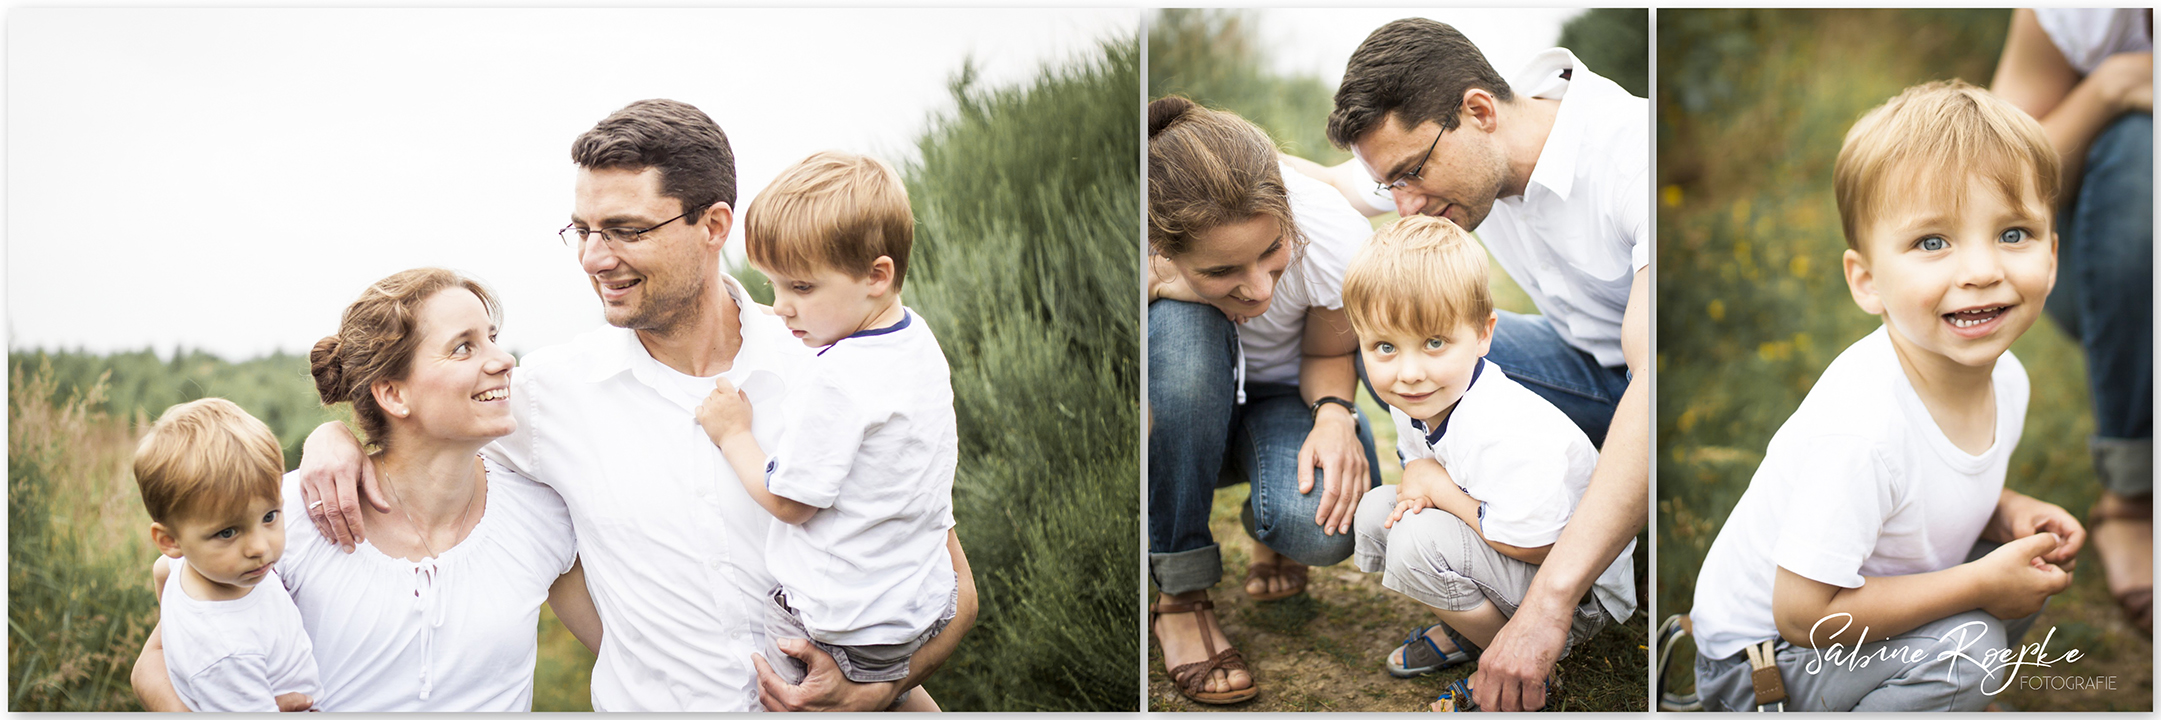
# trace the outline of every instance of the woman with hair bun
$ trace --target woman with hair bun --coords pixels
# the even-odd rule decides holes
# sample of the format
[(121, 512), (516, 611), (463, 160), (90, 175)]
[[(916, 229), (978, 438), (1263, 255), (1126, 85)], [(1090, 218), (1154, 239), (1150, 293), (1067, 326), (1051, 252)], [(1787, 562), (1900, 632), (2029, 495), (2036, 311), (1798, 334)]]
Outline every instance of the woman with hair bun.
[(1148, 307), (1150, 575), (1161, 594), (1151, 613), (1171, 676), (1183, 695), (1199, 703), (1228, 704), (1253, 698), (1258, 689), (1215, 619), (1207, 593), (1223, 576), (1220, 550), (1207, 526), (1215, 489), (1226, 484), (1252, 483), (1243, 524), (1255, 541), (1244, 590), (1257, 600), (1281, 599), (1304, 592), (1308, 567), (1338, 564), (1354, 551), (1351, 523), (1362, 495), (1381, 482), (1372, 432), (1352, 403), (1357, 382), (1356, 340), (1342, 310), (1341, 284), (1348, 261), (1371, 232), (1369, 223), (1345, 205), (1333, 187), (1283, 168), (1274, 143), (1260, 129), (1231, 113), (1207, 109), (1178, 96), (1150, 103), (1148, 153), (1150, 278)]
[[(366, 440), (389, 511), (362, 502), (372, 533), (349, 554), (306, 522), (289, 523), (280, 574), (302, 615), (322, 677), (322, 696), (313, 698), (314, 709), (368, 711), (530, 711), (540, 606), (546, 601), (580, 641), (597, 650), (602, 629), (576, 563), (575, 536), (565, 503), (555, 491), (479, 458), (481, 446), (518, 428), (508, 407), (513, 357), (494, 342), (501, 310), (482, 284), (444, 269), (422, 268), (397, 273), (371, 285), (345, 312), (338, 333), (318, 341), (310, 355), (311, 371), (324, 404), (349, 403)], [(181, 710), (153, 635), (133, 677), (145, 708)], [(296, 473), (287, 474), (285, 517), (307, 517)]]

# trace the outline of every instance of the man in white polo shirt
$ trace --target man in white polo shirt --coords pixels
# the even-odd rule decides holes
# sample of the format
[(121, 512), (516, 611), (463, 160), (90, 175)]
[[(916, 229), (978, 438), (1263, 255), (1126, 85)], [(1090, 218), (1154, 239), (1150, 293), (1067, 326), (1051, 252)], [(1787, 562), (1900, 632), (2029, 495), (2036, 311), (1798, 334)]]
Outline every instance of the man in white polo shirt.
[[(764, 599), (777, 583), (766, 567), (765, 542), (772, 518), (750, 497), (694, 417), (696, 409), (722, 377), (744, 391), (755, 409), (753, 432), (765, 446), (774, 446), (789, 405), (788, 378), (811, 355), (778, 318), (761, 312), (738, 283), (719, 269), (735, 200), (734, 161), (723, 132), (703, 111), (675, 100), (645, 100), (620, 109), (573, 142), (572, 157), (578, 166), (572, 222), (559, 233), (575, 248), (610, 325), (527, 355), (513, 374), (511, 400), (518, 431), (487, 446), (486, 455), (559, 491), (570, 508), (587, 588), (600, 613), (605, 637), (590, 681), (594, 709), (631, 711), (879, 710), (944, 663), (974, 619), (974, 585), (956, 537), (947, 535), (959, 586), (958, 609), (947, 629), (916, 652), (909, 677), (896, 683), (849, 684), (829, 656), (797, 641), (782, 646), (811, 667), (802, 685), (788, 685), (751, 659), (762, 643)], [(349, 433), (333, 422), (311, 435), (303, 464), (312, 519), (340, 541), (362, 533), (353, 487), (366, 467)]]
[(1558, 47), (1541, 53), (1510, 81), (1503, 80), (1468, 39), (1447, 24), (1415, 18), (1391, 22), (1371, 34), (1351, 56), (1326, 129), (1333, 144), (1352, 150), (1355, 159), (1332, 168), (1294, 160), (1301, 170), (1332, 183), (1366, 216), (1393, 211), (1444, 217), (1478, 235), (1506, 271), (1530, 296), (1540, 315), (1502, 313), (1488, 360), (1563, 410), (1602, 450), (1590, 487), (1513, 618), (1482, 656), (1472, 686), (1479, 706), (1500, 711), (1543, 707), (1545, 678), (1565, 644), (1573, 607), (1648, 521), (1650, 260), (1649, 106)]

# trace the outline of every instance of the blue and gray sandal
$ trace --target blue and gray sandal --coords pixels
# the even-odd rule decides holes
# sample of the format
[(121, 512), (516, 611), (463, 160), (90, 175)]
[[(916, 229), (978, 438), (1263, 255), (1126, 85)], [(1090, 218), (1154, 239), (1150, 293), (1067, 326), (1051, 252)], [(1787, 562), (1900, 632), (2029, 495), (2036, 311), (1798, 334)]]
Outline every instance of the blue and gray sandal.
[[(1431, 708), (1434, 712), (1474, 712), (1480, 710), (1474, 701), (1466, 679), (1458, 679), (1449, 683), (1438, 695)], [(1545, 709), (1552, 709), (1551, 699), (1556, 676), (1550, 675), (1544, 682), (1548, 704)]]
[(1475, 657), (1461, 647), (1460, 643), (1451, 638), (1452, 642), (1458, 646), (1455, 650), (1443, 653), (1427, 634), (1429, 630), (1439, 628), (1445, 632), (1445, 626), (1437, 624), (1417, 628), (1404, 640), (1401, 661), (1391, 658), (1384, 662), (1388, 671), (1393, 677), (1406, 678), (1420, 676), (1470, 662)]

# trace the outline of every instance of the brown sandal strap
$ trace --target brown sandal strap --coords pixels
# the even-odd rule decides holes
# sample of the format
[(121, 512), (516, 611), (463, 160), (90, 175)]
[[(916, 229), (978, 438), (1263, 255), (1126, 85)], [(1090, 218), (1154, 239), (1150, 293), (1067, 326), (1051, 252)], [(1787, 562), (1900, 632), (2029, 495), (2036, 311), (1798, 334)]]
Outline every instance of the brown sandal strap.
[(1194, 613), (1213, 609), (1214, 603), (1208, 598), (1189, 602), (1167, 601), (1160, 600), (1151, 607), (1151, 615)]
[(2090, 509), (2087, 516), (2089, 526), (2098, 524), (2098, 521), (2115, 519), (2128, 520), (2152, 520), (2152, 499), (2150, 495), (2135, 499), (2116, 498), (2113, 502), (2107, 495), (2096, 502)]
[(1170, 670), (1171, 678), (1189, 695), (1197, 695), (1206, 693), (1206, 681), (1215, 670), (1234, 671), (1249, 671), (1239, 651), (1234, 648), (1227, 648), (1214, 654), (1206, 660), (1184, 664)]

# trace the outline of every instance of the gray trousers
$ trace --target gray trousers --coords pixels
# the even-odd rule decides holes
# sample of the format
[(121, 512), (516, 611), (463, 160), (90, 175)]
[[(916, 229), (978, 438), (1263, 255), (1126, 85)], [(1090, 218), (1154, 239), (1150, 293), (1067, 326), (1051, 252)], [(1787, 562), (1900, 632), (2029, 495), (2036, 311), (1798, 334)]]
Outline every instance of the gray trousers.
[[(1775, 660), (1788, 695), (1786, 710), (1886, 712), (1933, 710), (1969, 712), (1983, 710), (1990, 700), (1983, 688), (1994, 690), (2005, 681), (2000, 675), (1991, 681), (1989, 670), (1979, 664), (1990, 650), (2009, 647), (2037, 620), (2038, 614), (2006, 622), (1977, 609), (1934, 621), (1892, 638), (1841, 649), (1866, 662), (1837, 663), (1813, 649), (1778, 640)], [(1706, 711), (1754, 711), (1754, 691), (1745, 651), (1728, 658), (1710, 659), (1699, 656), (1696, 661), (1697, 691)]]
[[(1991, 683), (1987, 670), (1979, 664), (1991, 650), (2012, 647), (2037, 620), (2040, 612), (2006, 622), (1977, 609), (1930, 622), (1894, 637), (1840, 649), (1866, 662), (1836, 663), (1813, 648), (1795, 646), (1781, 638), (1776, 643), (1776, 663), (1788, 695), (1787, 711), (1981, 711), (1990, 701), (1983, 689), (1995, 689), (2005, 681), (2000, 676)], [(1756, 704), (1746, 651), (1724, 658), (1696, 658), (1697, 693), (1706, 711), (1753, 711)], [(1999, 544), (1982, 539), (1969, 551), (1968, 563), (1993, 551)]]
[[(1499, 553), (1465, 522), (1448, 512), (1431, 508), (1403, 518), (1391, 528), (1382, 527), (1397, 502), (1398, 486), (1386, 485), (1369, 492), (1361, 502), (1354, 521), (1355, 539), (1354, 561), (1361, 572), (1383, 572), (1382, 585), (1432, 607), (1452, 611), (1469, 611), (1483, 602), (1492, 602), (1506, 618), (1514, 616), (1540, 567)], [(1590, 638), (1610, 621), (1594, 594), (1587, 593), (1576, 609), (1562, 658), (1576, 645)]]
[(766, 642), (762, 649), (775, 673), (790, 684), (800, 684), (807, 673), (807, 665), (781, 651), (777, 644), (780, 639), (803, 639), (833, 658), (844, 676), (856, 683), (889, 682), (905, 679), (912, 670), (909, 663), (914, 652), (941, 632), (957, 614), (957, 586), (939, 620), (923, 633), (902, 644), (847, 646), (830, 644), (811, 638), (797, 611), (788, 606), (784, 589), (776, 587), (769, 594), (765, 609)]

